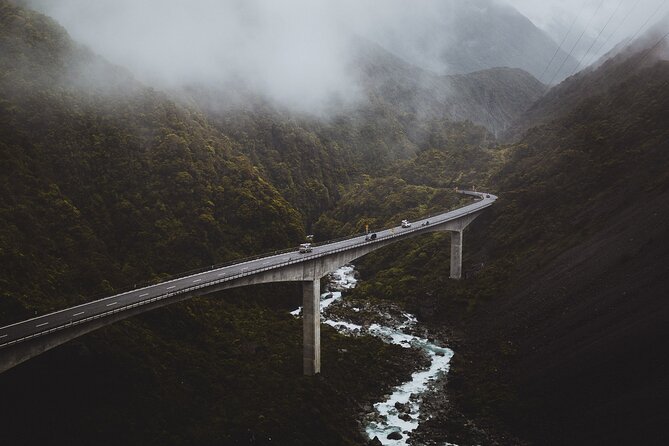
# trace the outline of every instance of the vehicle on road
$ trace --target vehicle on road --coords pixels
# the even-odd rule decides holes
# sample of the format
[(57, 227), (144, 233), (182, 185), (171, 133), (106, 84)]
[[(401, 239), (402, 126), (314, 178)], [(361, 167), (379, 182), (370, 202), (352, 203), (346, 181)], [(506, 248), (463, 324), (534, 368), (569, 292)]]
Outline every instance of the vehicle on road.
[(366, 241), (375, 240), (377, 238), (377, 234), (375, 233), (370, 234), (366, 235), (365, 239)]
[(411, 222), (405, 219), (406, 220), (402, 220), (401, 225), (402, 228), (407, 228), (411, 227)]
[(308, 253), (313, 251), (313, 249), (311, 245), (311, 243), (304, 243), (299, 245), (299, 253)]

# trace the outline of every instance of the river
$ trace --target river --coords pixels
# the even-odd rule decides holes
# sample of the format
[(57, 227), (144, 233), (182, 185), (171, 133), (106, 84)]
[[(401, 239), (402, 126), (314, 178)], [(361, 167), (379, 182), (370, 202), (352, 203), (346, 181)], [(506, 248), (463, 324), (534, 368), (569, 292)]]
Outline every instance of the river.
[[(401, 320), (397, 321), (391, 327), (373, 323), (365, 330), (362, 325), (332, 318), (324, 318), (323, 322), (346, 334), (355, 335), (362, 333), (377, 336), (387, 342), (399, 345), (405, 348), (415, 347), (424, 350), (431, 360), (429, 368), (414, 372), (411, 380), (395, 388), (387, 400), (373, 404), (378, 416), (366, 421), (365, 430), (370, 439), (377, 437), (383, 445), (393, 446), (408, 445), (408, 434), (417, 428), (421, 419), (425, 419), (426, 415), (421, 415), (422, 395), (429, 390), (430, 384), (441, 375), (448, 373), (450, 361), (454, 353), (451, 349), (438, 346), (424, 338), (411, 334), (417, 322), (413, 314), (401, 313)], [(342, 291), (354, 288), (357, 283), (354, 265), (345, 265), (328, 276), (329, 282), (325, 287), (326, 291), (321, 296), (321, 313), (342, 297)], [(300, 314), (301, 308), (290, 313), (296, 316)], [(455, 446), (447, 441), (443, 446)], [(359, 310), (353, 307), (353, 311)]]

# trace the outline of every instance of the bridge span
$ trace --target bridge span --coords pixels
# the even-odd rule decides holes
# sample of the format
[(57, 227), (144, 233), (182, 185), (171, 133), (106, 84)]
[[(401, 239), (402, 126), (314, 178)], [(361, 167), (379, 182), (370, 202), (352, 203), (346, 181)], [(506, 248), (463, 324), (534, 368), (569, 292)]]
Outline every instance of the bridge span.
[(376, 238), (367, 240), (364, 234), (315, 246), (311, 253), (286, 252), (248, 260), (167, 281), (115, 295), (37, 317), (0, 328), (0, 373), (57, 346), (97, 329), (132, 316), (190, 298), (232, 288), (264, 283), (292, 281), (302, 282), (303, 298), (303, 368), (305, 375), (320, 373), (320, 279), (345, 264), (366, 254), (395, 242), (429, 232), (446, 231), (451, 232), (450, 278), (461, 279), (462, 261), (463, 231), (482, 211), (492, 205), (498, 197), (491, 194), (468, 191), (458, 191), (476, 198), (475, 202), (455, 210), (413, 222), (410, 228), (396, 227), (376, 232)]

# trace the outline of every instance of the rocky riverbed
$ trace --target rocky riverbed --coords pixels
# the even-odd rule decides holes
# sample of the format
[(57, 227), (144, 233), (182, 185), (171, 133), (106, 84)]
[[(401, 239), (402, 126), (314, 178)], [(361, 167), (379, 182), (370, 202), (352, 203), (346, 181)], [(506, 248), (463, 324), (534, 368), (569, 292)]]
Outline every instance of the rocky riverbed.
[(347, 334), (356, 335), (371, 335), (379, 337), (385, 341), (407, 348), (419, 349), (423, 354), (423, 361), (415, 364), (415, 370), (411, 380), (397, 387), (381, 401), (366, 407), (363, 414), (365, 432), (370, 439), (370, 444), (393, 445), (391, 446), (414, 444), (415, 432), (419, 425), (432, 418), (431, 409), (438, 405), (437, 390), (448, 371), (450, 360), (454, 352), (448, 348), (428, 338), (428, 334), (417, 322), (416, 318), (392, 302), (356, 301), (352, 299), (342, 299), (342, 294), (355, 286), (358, 280), (356, 270), (349, 264), (332, 274), (322, 298), (321, 306), (324, 322)]
[[(447, 388), (449, 367), (454, 352), (445, 345), (443, 332), (438, 340), (411, 314), (407, 313), (399, 304), (387, 300), (357, 299), (347, 296), (347, 292), (354, 288), (359, 281), (358, 273), (352, 265), (346, 265), (329, 275), (321, 299), (322, 322), (333, 327), (342, 333), (353, 336), (372, 335), (390, 343), (422, 352), (421, 359), (413, 363), (414, 371), (411, 380), (393, 388), (380, 402), (363, 406), (360, 416), (364, 433), (370, 439), (369, 444), (374, 446), (425, 445), (454, 446), (500, 444), (455, 408), (449, 399)], [(297, 317), (301, 309), (290, 312)]]

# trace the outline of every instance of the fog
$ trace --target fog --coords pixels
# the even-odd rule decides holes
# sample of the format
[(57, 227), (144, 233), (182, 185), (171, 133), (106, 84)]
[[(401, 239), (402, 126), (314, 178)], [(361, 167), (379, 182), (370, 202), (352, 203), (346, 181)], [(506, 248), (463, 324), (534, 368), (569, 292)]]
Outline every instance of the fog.
[[(414, 64), (437, 73), (449, 72), (448, 61), (440, 60), (438, 56), (445, 46), (455, 44), (451, 26), (461, 8), (485, 8), (493, 1), (500, 3), (506, 0), (335, 0), (331, 1), (294, 0), (27, 0), (31, 6), (58, 20), (76, 40), (85, 44), (112, 62), (127, 68), (142, 81), (154, 85), (173, 87), (194, 84), (242, 83), (251, 90), (288, 106), (310, 110), (331, 102), (348, 103), (357, 101), (362, 96), (351, 65), (355, 62), (354, 43), (357, 36), (376, 42)], [(605, 0), (601, 9), (594, 15), (601, 0), (553, 0), (538, 2), (531, 0), (507, 0), (559, 43), (572, 23), (576, 25), (563, 46), (567, 51), (583, 29), (585, 36), (574, 51), (574, 55), (589, 61), (626, 37), (635, 33), (662, 0), (623, 0), (619, 9), (617, 0)], [(612, 14), (608, 29), (588, 53), (588, 48)]]
[[(426, 22), (442, 16), (436, 23), (442, 25), (448, 21), (447, 2), (436, 0), (421, 0), (418, 7), (407, 8), (407, 2), (402, 0), (365, 1), (349, 0), (318, 2), (307, 0), (141, 0), (26, 0), (30, 6), (54, 18), (63, 25), (75, 40), (85, 44), (112, 62), (127, 68), (143, 82), (153, 85), (176, 87), (192, 84), (225, 85), (235, 84), (291, 107), (309, 110), (333, 103), (350, 103), (362, 98), (358, 83), (350, 68), (355, 59), (352, 51), (353, 39), (359, 36), (399, 43), (405, 41), (400, 37), (420, 34)], [(432, 62), (429, 49), (415, 58), (411, 62), (425, 65), (428, 69), (443, 70), (444, 65)], [(444, 45), (446, 36), (439, 40)]]
[(641, 34), (669, 12), (669, 2), (664, 0), (506, 0), (512, 5), (550, 35), (557, 44), (564, 42), (563, 47), (568, 51), (573, 48), (573, 56), (582, 63), (581, 68), (592, 63), (622, 41)]
[(58, 20), (76, 40), (85, 44), (114, 63), (124, 66), (146, 83), (170, 87), (196, 83), (214, 84), (241, 81), (249, 88), (278, 100), (294, 102), (295, 106), (307, 106), (330, 100), (332, 95), (354, 98), (356, 93), (342, 61), (347, 48), (331, 8), (311, 7), (309, 1), (215, 0), (182, 1), (178, 0), (44, 0), (31, 1), (32, 6)]

